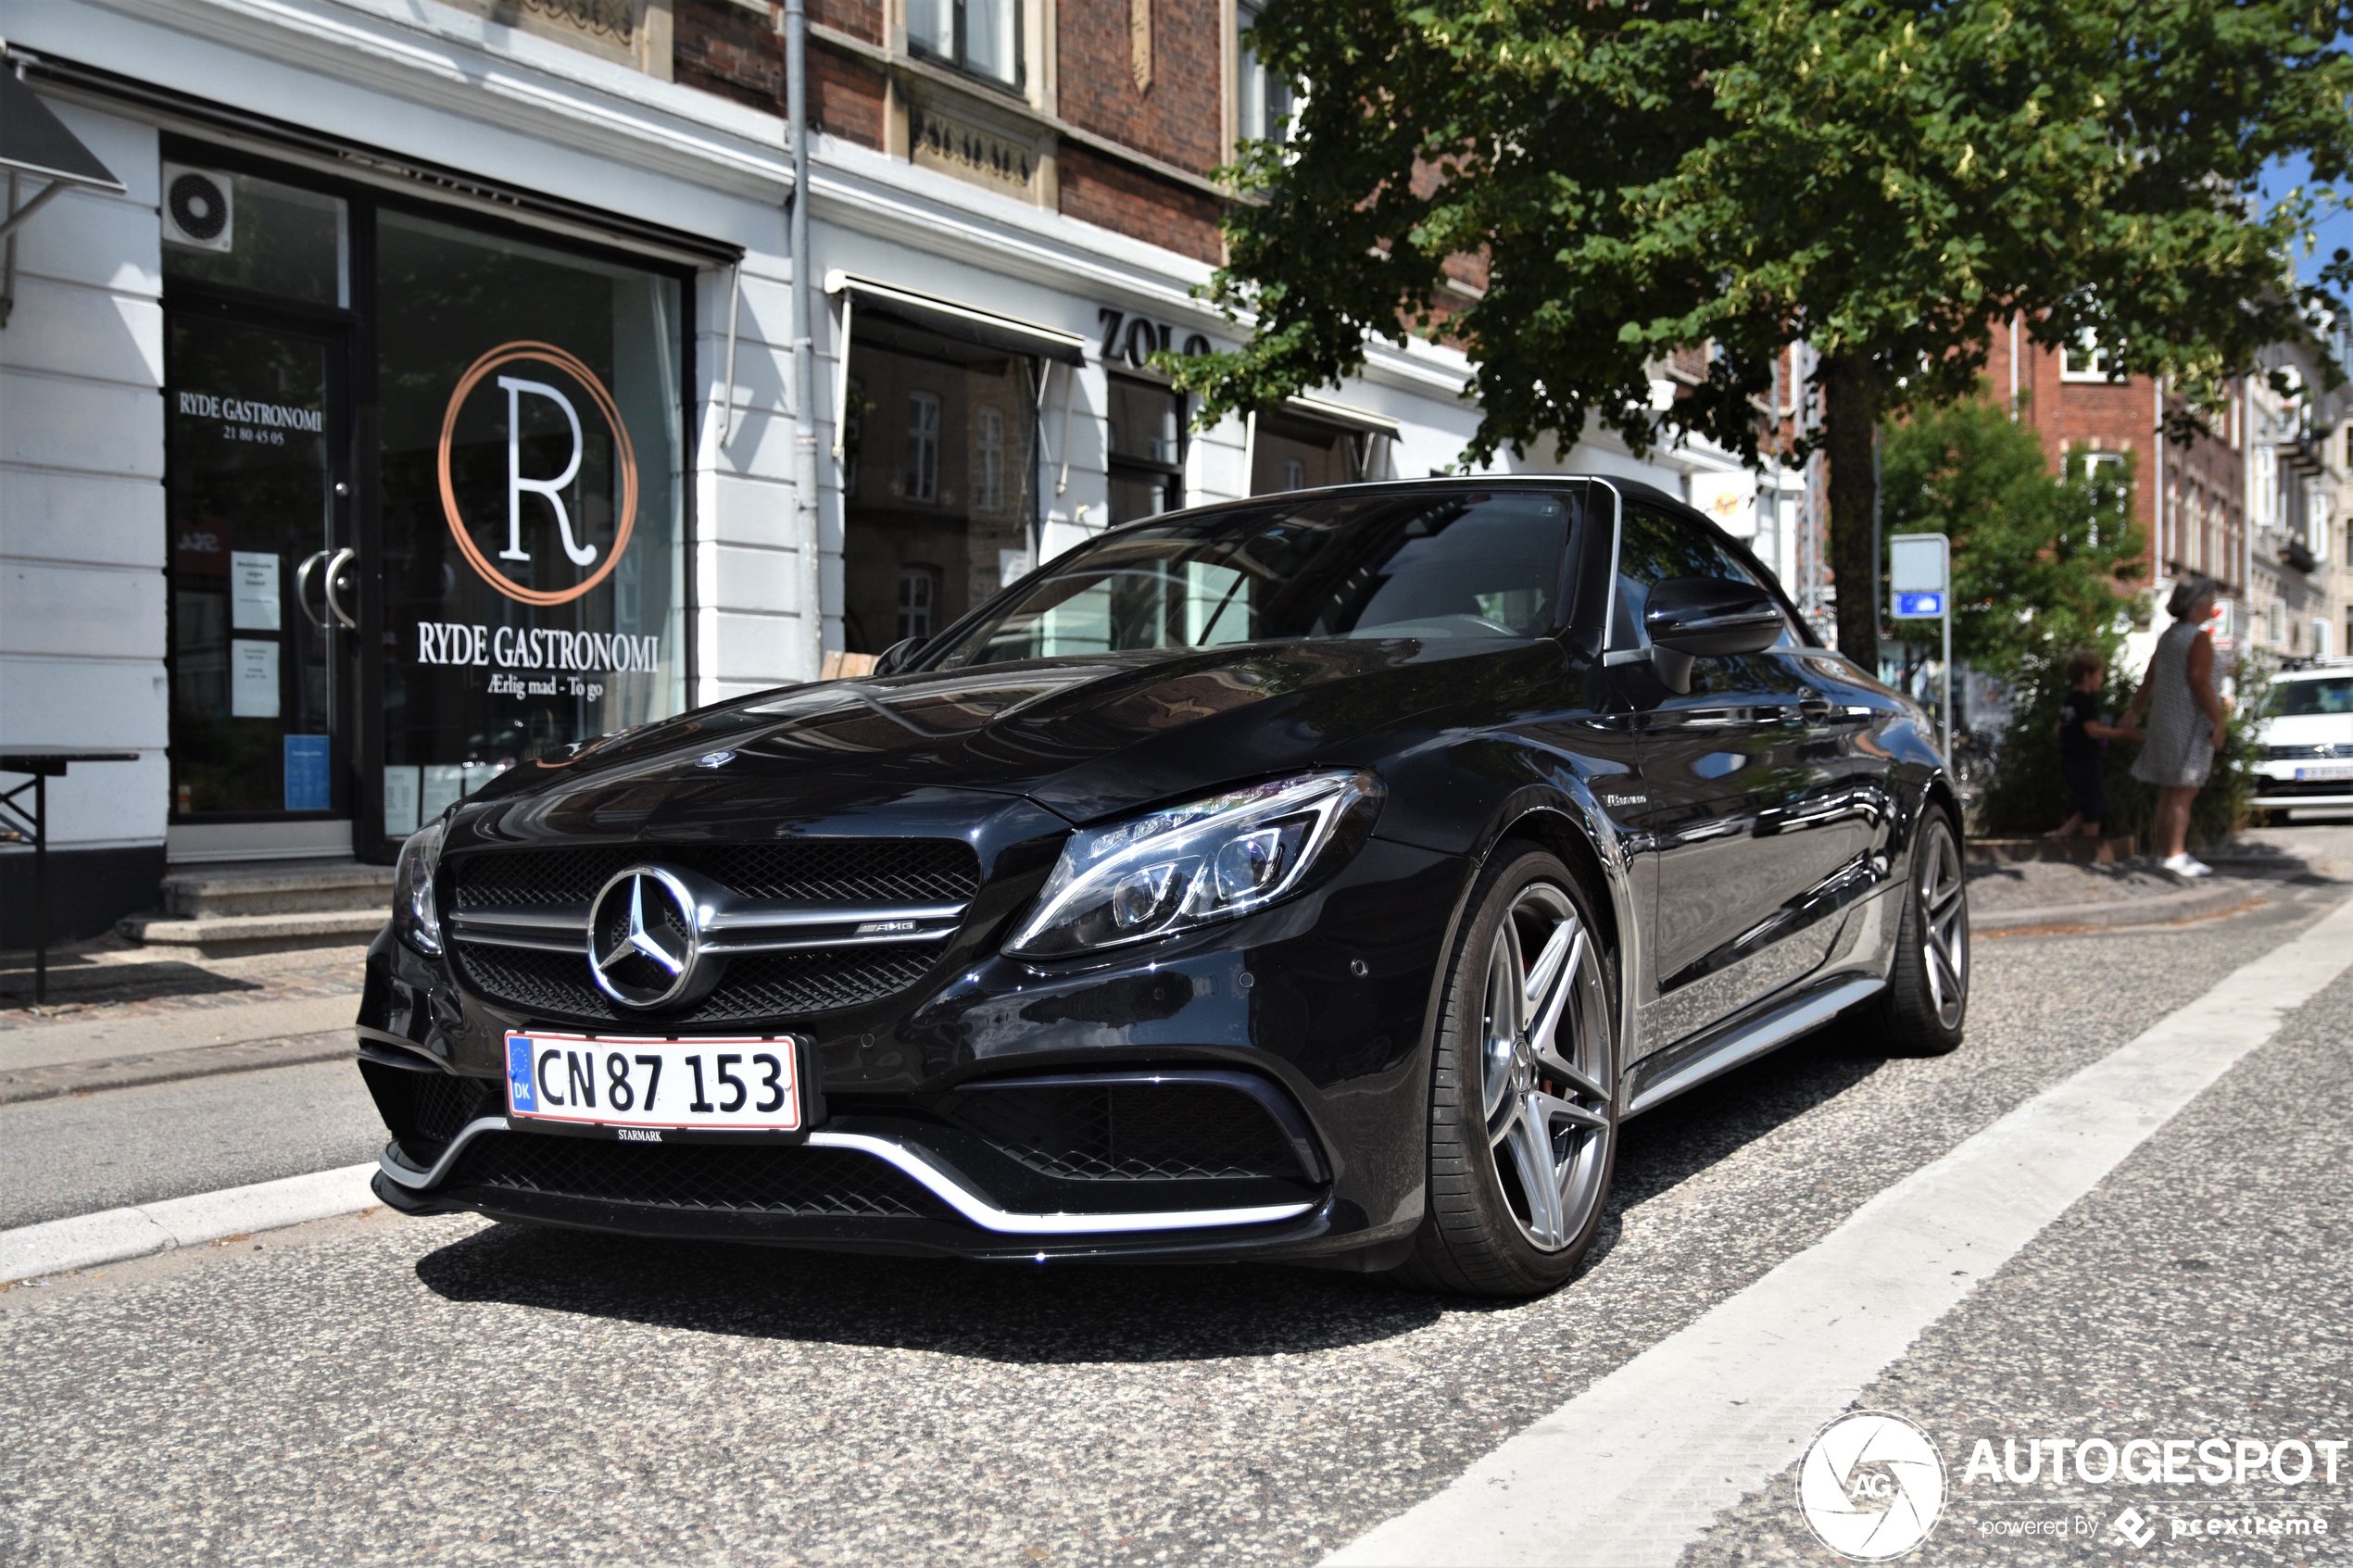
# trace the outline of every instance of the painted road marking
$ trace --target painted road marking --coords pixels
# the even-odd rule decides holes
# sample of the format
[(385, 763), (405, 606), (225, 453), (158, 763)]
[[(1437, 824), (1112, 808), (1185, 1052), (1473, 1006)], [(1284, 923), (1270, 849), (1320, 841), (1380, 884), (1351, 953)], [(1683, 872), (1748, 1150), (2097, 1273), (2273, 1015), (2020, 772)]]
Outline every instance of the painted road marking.
[(1326, 1560), (1334, 1568), (1499, 1568), (1522, 1564), (1669, 1568), (1720, 1513), (1794, 1463), (1807, 1436), (1843, 1410), (1916, 1340), (2247, 1053), (2275, 1037), (2284, 1019), (2353, 964), (2353, 902), (2346, 902), (2298, 937), (2233, 972), (2207, 994), (1869, 1200), (1834, 1232), (1606, 1376), (1481, 1460), (1441, 1492), (1371, 1530)]

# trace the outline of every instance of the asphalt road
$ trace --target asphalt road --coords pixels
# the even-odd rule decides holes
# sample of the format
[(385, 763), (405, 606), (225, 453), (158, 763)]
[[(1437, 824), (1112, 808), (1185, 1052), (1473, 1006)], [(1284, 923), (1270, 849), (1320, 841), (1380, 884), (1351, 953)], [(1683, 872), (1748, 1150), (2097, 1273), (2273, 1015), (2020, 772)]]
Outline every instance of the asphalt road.
[[(937, 1563), (1308, 1562), (1437, 1490), (1493, 1446), (1835, 1228), (1872, 1196), (2188, 1002), (2337, 903), (2346, 888), (2309, 884), (2251, 913), (2188, 927), (1982, 941), (1969, 1042), (1939, 1061), (1884, 1060), (1851, 1034), (1817, 1036), (1629, 1126), (1611, 1216), (1586, 1273), (1544, 1300), (1499, 1308), (1409, 1296), (1361, 1278), (1258, 1267), (1024, 1270), (641, 1243), (378, 1214), (0, 1294), (0, 1561), (12, 1562), (548, 1562)], [(2353, 976), (2334, 983), (1928, 1333), (1865, 1400), (1919, 1421), (1951, 1458), (1957, 1492), (1925, 1561), (2034, 1562), (2133, 1556), (2099, 1538), (1994, 1534), (1994, 1521), (2114, 1513), (2122, 1493), (1962, 1486), (1957, 1465), (1977, 1437), (2240, 1434), (2353, 1437), (2347, 1198), (2353, 1194)], [(1685, 1562), (1823, 1562), (1783, 1476), (1722, 1518)], [(2189, 1562), (2299, 1562), (2346, 1554), (2353, 1508), (2326, 1507), (2327, 1537), (2159, 1540), (2147, 1554)], [(2135, 1490), (2143, 1511), (2200, 1507), (2211, 1486)], [(160, 1128), (197, 1086), (149, 1089)], [(0, 1152), (31, 1123), (0, 1107)]]
[(0, 1229), (359, 1163), (376, 1158), (386, 1134), (357, 1072), (348, 1060), (332, 1060), (0, 1106)]

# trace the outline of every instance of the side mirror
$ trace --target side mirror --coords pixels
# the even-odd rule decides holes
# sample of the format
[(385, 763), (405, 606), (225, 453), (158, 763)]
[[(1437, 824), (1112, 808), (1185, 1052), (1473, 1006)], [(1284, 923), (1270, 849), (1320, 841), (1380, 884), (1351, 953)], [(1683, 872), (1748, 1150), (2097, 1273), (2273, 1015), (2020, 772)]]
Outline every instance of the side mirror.
[(896, 673), (910, 664), (925, 645), (925, 638), (909, 637), (893, 644), (875, 659), (872, 674), (881, 676)]
[(1661, 683), (1677, 695), (1689, 692), (1692, 662), (1695, 657), (1724, 657), (1756, 653), (1773, 646), (1786, 631), (1786, 621), (1769, 590), (1748, 583), (1718, 578), (1680, 578), (1662, 581), (1649, 589), (1642, 623), (1652, 648), (1654, 668)]

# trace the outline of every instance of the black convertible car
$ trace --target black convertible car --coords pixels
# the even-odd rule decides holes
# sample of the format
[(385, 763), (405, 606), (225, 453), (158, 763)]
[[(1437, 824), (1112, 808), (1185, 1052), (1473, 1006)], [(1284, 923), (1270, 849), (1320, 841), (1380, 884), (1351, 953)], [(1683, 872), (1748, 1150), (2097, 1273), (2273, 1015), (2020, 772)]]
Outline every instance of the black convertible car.
[(1898, 1053), (1944, 1052), (1961, 1039), (1969, 968), (1957, 798), (1919, 709), (1815, 641), (1755, 559), (1690, 508), (1642, 486), (1593, 477), (1366, 484), (1206, 508), (1113, 530), (1060, 558), (922, 646), (893, 648), (874, 677), (787, 687), (584, 744), (513, 769), (407, 844), (392, 924), (371, 949), (359, 1064), (392, 1133), (374, 1187), (394, 1207), (639, 1234), (1001, 1259), (1253, 1257), (1402, 1273), (1421, 1286), (1499, 1296), (1542, 1291), (1569, 1275), (1601, 1216), (1622, 1122), (1853, 1009)]

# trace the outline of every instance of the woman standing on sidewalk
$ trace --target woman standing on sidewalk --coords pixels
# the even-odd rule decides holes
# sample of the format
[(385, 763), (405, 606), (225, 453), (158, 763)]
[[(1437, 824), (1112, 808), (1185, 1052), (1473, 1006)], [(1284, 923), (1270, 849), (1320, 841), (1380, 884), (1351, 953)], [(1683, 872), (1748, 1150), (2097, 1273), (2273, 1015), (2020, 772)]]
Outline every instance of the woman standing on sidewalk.
[(2204, 627), (2215, 609), (2216, 585), (2210, 579), (2191, 575), (2175, 583), (2166, 606), (2174, 621), (2162, 634), (2124, 721), (2127, 731), (2136, 728), (2145, 711), (2148, 721), (2141, 750), (2132, 768), (2133, 776), (2158, 787), (2155, 832), (2165, 869), (2188, 878), (2210, 874), (2210, 869), (2186, 853), (2185, 839), (2192, 801), (2208, 778), (2215, 753), (2226, 746), (2227, 732), (2223, 708), (2212, 684), (2214, 647)]

